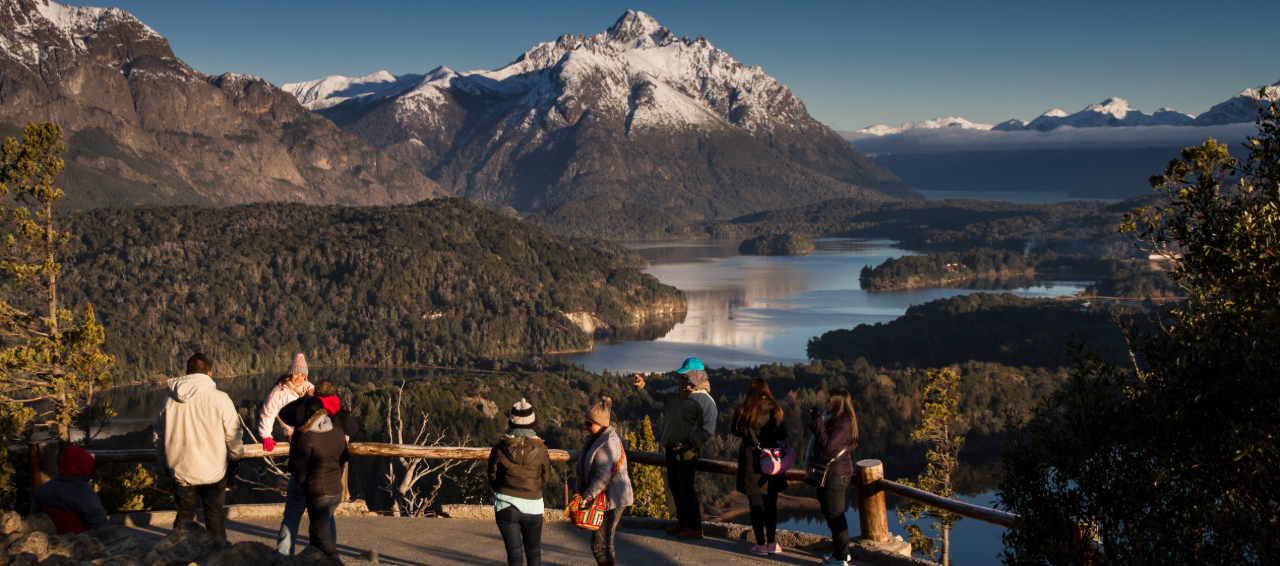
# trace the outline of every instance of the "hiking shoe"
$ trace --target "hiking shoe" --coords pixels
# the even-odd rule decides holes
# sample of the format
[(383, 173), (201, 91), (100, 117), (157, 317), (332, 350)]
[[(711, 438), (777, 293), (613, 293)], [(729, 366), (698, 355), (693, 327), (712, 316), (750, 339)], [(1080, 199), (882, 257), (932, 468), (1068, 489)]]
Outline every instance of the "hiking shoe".
[(834, 560), (831, 554), (825, 554), (821, 563), (824, 566), (848, 566), (847, 561), (841, 560)]
[(677, 525), (677, 526), (664, 530), (669, 535), (678, 535), (689, 527), (682, 525)]
[(757, 545), (753, 545), (749, 550), (749, 552), (755, 555), (763, 556), (767, 556), (769, 553), (765, 546)]
[(680, 540), (703, 539), (703, 530), (701, 529), (687, 528), (676, 535)]
[(771, 554), (783, 553), (783, 548), (778, 543), (774, 542), (775, 543), (768, 543), (765, 547), (766, 551)]

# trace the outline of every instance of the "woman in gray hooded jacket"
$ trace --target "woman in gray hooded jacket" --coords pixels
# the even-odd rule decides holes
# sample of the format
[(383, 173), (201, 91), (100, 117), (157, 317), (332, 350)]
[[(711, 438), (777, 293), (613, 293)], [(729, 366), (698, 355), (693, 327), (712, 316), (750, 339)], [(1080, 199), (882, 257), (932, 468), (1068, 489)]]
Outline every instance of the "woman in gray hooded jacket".
[(592, 533), (591, 544), (592, 552), (596, 562), (602, 566), (615, 566), (615, 551), (614, 538), (618, 524), (627, 507), (633, 504), (633, 493), (625, 459), (623, 444), (615, 429), (610, 424), (612, 399), (604, 396), (603, 401), (587, 410), (584, 424), (588, 431), (580, 455), (577, 467), (577, 494), (588, 504), (603, 492), (606, 498), (606, 510), (603, 525)]

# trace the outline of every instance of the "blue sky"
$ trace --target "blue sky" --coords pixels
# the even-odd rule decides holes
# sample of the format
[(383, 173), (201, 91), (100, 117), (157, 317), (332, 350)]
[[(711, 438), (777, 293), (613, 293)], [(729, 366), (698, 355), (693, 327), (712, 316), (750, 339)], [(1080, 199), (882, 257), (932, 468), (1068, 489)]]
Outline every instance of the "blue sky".
[(237, 72), (258, 75), (278, 84), (335, 75), (359, 76), (385, 69), (395, 74), (422, 73), (442, 64), (458, 71), (501, 67), (535, 44), (565, 34), (593, 34), (607, 29), (627, 8), (647, 12), (678, 36), (703, 37), (745, 64), (758, 64), (801, 98), (816, 119), (842, 130), (952, 115), (990, 124), (1012, 118), (1030, 119), (1053, 107), (1072, 112), (1114, 95), (1149, 113), (1165, 105), (1194, 115), (1244, 89), (1280, 80), (1280, 43), (1274, 39), (1274, 22), (1280, 21), (1280, 2), (1275, 0), (1194, 2), (887, 1), (883, 2), (826, 1), (789, 5), (778, 2), (615, 1), (503, 2), (225, 0), (197, 2), (165, 0), (113, 0), (169, 39), (178, 56), (205, 73)]

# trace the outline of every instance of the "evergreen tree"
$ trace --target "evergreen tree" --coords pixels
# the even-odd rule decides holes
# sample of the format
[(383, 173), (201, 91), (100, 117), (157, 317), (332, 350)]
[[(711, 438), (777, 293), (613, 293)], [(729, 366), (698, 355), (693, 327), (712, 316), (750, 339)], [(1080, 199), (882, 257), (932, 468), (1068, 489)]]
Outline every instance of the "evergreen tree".
[(1160, 205), (1136, 209), (1120, 228), (1142, 252), (1162, 254), (1174, 264), (1169, 277), (1188, 290), (1188, 299), (1171, 309), (1170, 318), (1157, 333), (1128, 332), (1134, 361), (1123, 366), (1104, 363), (1098, 355), (1081, 356), (1066, 387), (1036, 411), (1022, 433), (1012, 437), (1002, 459), (1006, 476), (999, 495), (1007, 510), (1020, 515), (1022, 527), (1005, 533), (1005, 564), (1255, 564), (1280, 562), (1280, 384), (1276, 368), (1280, 342), (1280, 138), (1280, 121), (1274, 96), (1259, 103), (1258, 136), (1248, 138), (1249, 159), (1241, 165), (1215, 140), (1187, 149), (1151, 182), (1163, 199)]
[[(657, 467), (642, 464), (630, 463), (629, 472), (633, 488), (634, 502), (630, 510), (631, 516), (661, 518), (665, 519), (670, 517), (666, 502), (665, 488), (661, 474)], [(638, 431), (627, 435), (628, 444), (632, 450), (648, 452), (657, 451), (656, 441), (649, 417), (645, 416)]]
[[(3, 433), (6, 439), (31, 425), (34, 418), (47, 417), (38, 426), (49, 426), (51, 435), (65, 442), (70, 441), (70, 429), (78, 422), (88, 431), (93, 419), (111, 418), (110, 407), (92, 409), (94, 396), (113, 382), (108, 369), (115, 360), (99, 351), (105, 335), (91, 305), (86, 305), (79, 319), (59, 303), (60, 255), (72, 235), (59, 231), (54, 206), (65, 193), (53, 185), (66, 166), (58, 155), (66, 151), (60, 127), (53, 123), (27, 124), (21, 144), (8, 137), (0, 148), (0, 227), (4, 241), (0, 248), (0, 273), (9, 279), (0, 302), (0, 334), (7, 348), (0, 352), (0, 402), (3, 406)], [(31, 405), (36, 401), (47, 401), (50, 410), (38, 414)]]
[[(913, 441), (927, 443), (927, 469), (914, 481), (904, 479), (899, 482), (946, 498), (955, 499), (952, 478), (958, 467), (958, 455), (964, 444), (964, 420), (959, 409), (960, 399), (959, 390), (960, 376), (949, 369), (928, 372), (924, 392), (922, 419), (910, 437)], [(941, 535), (938, 539), (925, 535), (918, 524), (906, 525), (913, 552), (928, 556), (943, 565), (949, 565), (950, 531), (961, 516), (915, 502), (909, 502), (896, 510), (900, 521), (931, 519), (930, 529)]]

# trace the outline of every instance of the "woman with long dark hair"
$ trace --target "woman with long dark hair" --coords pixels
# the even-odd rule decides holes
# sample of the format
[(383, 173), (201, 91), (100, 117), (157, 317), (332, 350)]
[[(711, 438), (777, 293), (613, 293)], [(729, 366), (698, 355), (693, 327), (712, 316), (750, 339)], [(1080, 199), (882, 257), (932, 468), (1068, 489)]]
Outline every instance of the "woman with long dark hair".
[(787, 488), (785, 474), (768, 475), (763, 472), (759, 459), (762, 448), (776, 448), (788, 435), (782, 409), (763, 379), (757, 377), (751, 381), (743, 403), (734, 411), (730, 433), (743, 439), (738, 455), (737, 490), (748, 497), (752, 526), (756, 542), (748, 551), (760, 556), (782, 552), (781, 546), (776, 542), (777, 510), (778, 494)]
[(845, 513), (847, 509), (847, 489), (854, 471), (851, 453), (857, 446), (859, 437), (855, 414), (850, 395), (846, 389), (840, 388), (827, 391), (827, 411), (822, 414), (816, 406), (810, 412), (812, 420), (809, 426), (813, 436), (813, 446), (808, 455), (809, 462), (828, 466), (823, 485), (817, 488), (817, 501), (831, 531), (832, 553), (824, 557), (822, 564), (826, 566), (846, 566), (850, 541)]

